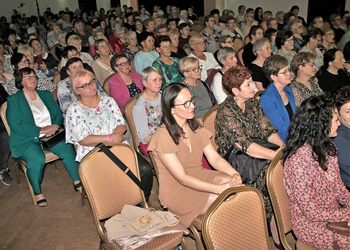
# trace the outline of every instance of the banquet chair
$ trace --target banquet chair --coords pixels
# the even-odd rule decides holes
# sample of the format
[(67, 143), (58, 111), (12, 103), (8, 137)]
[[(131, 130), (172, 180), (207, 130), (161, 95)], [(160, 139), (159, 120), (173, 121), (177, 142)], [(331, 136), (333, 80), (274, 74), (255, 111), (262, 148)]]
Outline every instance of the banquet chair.
[[(37, 201), (36, 201), (34, 192), (28, 178), (27, 173), (26, 162), (19, 158), (14, 158), (15, 162), (15, 166), (17, 166), (25, 175), (28, 185), (29, 189), (34, 205), (37, 205)], [(1, 106), (0, 111), (0, 115), (2, 119), (6, 129), (9, 135), (10, 135), (10, 128), (9, 126), (6, 118), (7, 102), (6, 102)], [(45, 159), (45, 164), (47, 164), (55, 161), (59, 159), (59, 157), (53, 153), (49, 151), (45, 151), (44, 149)]]
[(203, 119), (203, 123), (204, 127), (210, 131), (213, 135), (210, 140), (211, 140), (213, 147), (214, 145), (214, 147), (216, 151), (218, 147), (215, 142), (215, 126), (214, 122), (216, 118), (217, 111), (220, 106), (220, 104), (216, 104), (204, 115)]
[(207, 250), (222, 249), (243, 249), (247, 250), (264, 249), (270, 249), (269, 238), (267, 226), (266, 215), (262, 196), (258, 190), (252, 187), (236, 187), (227, 189), (222, 193), (219, 196), (208, 209), (205, 214), (202, 226), (202, 234)]
[(106, 78), (104, 82), (102, 87), (108, 96), (110, 95), (109, 92), (109, 83), (108, 83), (110, 79), (115, 74), (112, 74)]
[[(289, 205), (289, 199), (284, 187), (283, 178), (283, 168), (282, 161), (283, 151), (279, 151), (275, 158), (271, 162), (268, 168), (266, 179), (267, 188), (271, 201), (275, 217), (278, 230), (279, 237), (282, 245), (286, 250), (291, 250), (295, 248), (287, 240), (286, 235), (292, 232), (292, 218)], [(298, 249), (312, 250), (313, 248), (299, 240), (297, 240), (296, 245)]]
[[(142, 204), (142, 207), (148, 208), (143, 191), (106, 155), (97, 147), (86, 155), (80, 163), (79, 169), (79, 173), (82, 183), (87, 195), (92, 210), (95, 223), (100, 239), (100, 249), (121, 249), (121, 246), (114, 242), (109, 242), (107, 236), (104, 226), (104, 221), (121, 212), (125, 204), (132, 205), (138, 205)], [(128, 171), (132, 171), (136, 177), (140, 180), (139, 169), (135, 151), (128, 144), (106, 143), (105, 145), (128, 167)], [(157, 237), (152, 240), (138, 249), (147, 249), (151, 250), (156, 249), (175, 249), (180, 243), (185, 247), (182, 232), (179, 232)]]

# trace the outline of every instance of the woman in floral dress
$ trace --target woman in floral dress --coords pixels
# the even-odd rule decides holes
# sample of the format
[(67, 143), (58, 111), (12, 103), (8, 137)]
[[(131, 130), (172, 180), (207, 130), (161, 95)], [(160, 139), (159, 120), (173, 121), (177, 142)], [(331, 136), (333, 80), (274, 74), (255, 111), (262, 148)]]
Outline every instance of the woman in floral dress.
[(341, 249), (349, 249), (350, 245), (350, 236), (340, 235), (325, 228), (328, 222), (348, 221), (349, 217), (350, 193), (346, 188), (340, 177), (336, 145), (329, 139), (336, 136), (338, 127), (340, 125), (338, 112), (333, 101), (322, 95), (309, 98), (301, 105), (295, 114), (289, 128), (286, 147), (284, 151), (284, 183), (289, 199), (290, 208), (292, 215), (293, 230), (298, 239), (309, 245), (318, 249), (333, 249), (333, 240), (337, 242)]

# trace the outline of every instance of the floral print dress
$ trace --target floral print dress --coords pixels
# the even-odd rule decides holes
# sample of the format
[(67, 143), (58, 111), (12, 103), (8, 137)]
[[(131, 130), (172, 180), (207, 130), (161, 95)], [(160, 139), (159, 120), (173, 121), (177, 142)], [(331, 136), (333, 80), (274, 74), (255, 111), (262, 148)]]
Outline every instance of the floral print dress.
[(327, 168), (328, 178), (312, 155), (312, 149), (304, 145), (297, 150), (292, 156), (287, 159), (284, 165), (284, 182), (289, 201), (292, 217), (293, 230), (298, 239), (313, 247), (320, 249), (332, 249), (334, 240), (336, 239), (341, 249), (350, 249), (350, 237), (340, 235), (326, 229), (326, 223), (331, 222), (347, 221), (349, 217), (350, 194), (341, 180), (340, 176), (337, 156), (327, 156), (328, 163)]
[(78, 146), (77, 151), (76, 161), (80, 162), (82, 158), (95, 147), (83, 146), (78, 143), (89, 135), (109, 135), (115, 130), (117, 126), (121, 125), (125, 125), (125, 121), (117, 104), (112, 97), (102, 96), (100, 102), (96, 108), (90, 108), (85, 106), (78, 101), (71, 104), (67, 110), (65, 123), (66, 129), (66, 142), (69, 143), (74, 144)]

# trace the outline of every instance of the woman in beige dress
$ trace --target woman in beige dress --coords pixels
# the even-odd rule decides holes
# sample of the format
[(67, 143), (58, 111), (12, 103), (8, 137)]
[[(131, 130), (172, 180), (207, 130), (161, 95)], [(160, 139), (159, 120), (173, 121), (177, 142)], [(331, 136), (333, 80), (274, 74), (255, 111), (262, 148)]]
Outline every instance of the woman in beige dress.
[(96, 40), (95, 45), (94, 45), (96, 53), (99, 57), (91, 63), (92, 68), (95, 74), (98, 81), (101, 85), (103, 85), (105, 80), (111, 75), (115, 73), (111, 67), (111, 59), (112, 55), (110, 55), (109, 44), (106, 40), (101, 38), (101, 39)]

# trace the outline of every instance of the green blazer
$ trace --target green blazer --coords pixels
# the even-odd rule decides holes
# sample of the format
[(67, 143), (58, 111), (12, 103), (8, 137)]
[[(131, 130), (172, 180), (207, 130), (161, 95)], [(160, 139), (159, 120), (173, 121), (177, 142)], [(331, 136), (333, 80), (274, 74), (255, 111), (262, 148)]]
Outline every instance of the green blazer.
[[(9, 143), (12, 155), (16, 158), (21, 157), (30, 144), (34, 142), (39, 143), (40, 127), (36, 126), (32, 112), (28, 103), (25, 97), (23, 90), (20, 90), (14, 95), (8, 97), (7, 102), (8, 104), (6, 114), (7, 120), (10, 127), (11, 132), (10, 134)], [(58, 105), (54, 99), (52, 93), (48, 91), (35, 90), (47, 108), (50, 114), (51, 118), (52, 125), (55, 124), (61, 127), (63, 122), (63, 117), (60, 109)]]

